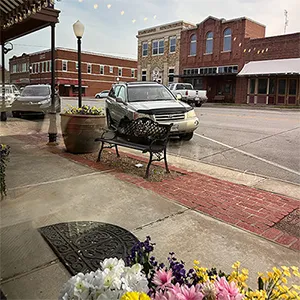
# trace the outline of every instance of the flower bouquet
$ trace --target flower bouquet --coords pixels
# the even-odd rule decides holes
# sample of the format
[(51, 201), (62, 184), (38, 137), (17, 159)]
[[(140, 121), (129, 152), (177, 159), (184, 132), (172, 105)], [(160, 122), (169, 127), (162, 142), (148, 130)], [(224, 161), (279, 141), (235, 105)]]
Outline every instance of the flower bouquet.
[(10, 152), (10, 148), (9, 146), (4, 144), (0, 144), (0, 190), (1, 200), (5, 195), (6, 197), (6, 188), (5, 175), (6, 165), (8, 161), (8, 157)]
[(124, 260), (112, 259), (107, 259), (100, 264), (101, 269), (84, 275), (80, 273), (70, 279), (64, 287), (60, 299), (67, 300), (100, 300), (104, 299), (115, 300), (226, 300), (234, 300), (249, 299), (253, 300), (300, 299), (298, 292), (300, 288), (298, 285), (287, 286), (287, 278), (293, 276), (300, 277), (298, 267), (284, 267), (278, 268), (274, 267), (272, 272), (258, 273), (258, 288), (253, 290), (247, 286), (248, 269), (240, 269), (240, 262), (233, 264), (231, 274), (227, 274), (214, 268), (208, 269), (200, 266), (199, 261), (194, 261), (194, 267), (187, 271), (184, 262), (177, 260), (174, 253), (170, 253), (167, 264), (158, 263), (152, 253), (154, 249), (154, 245), (148, 236), (145, 241), (136, 244), (133, 248), (125, 266)]

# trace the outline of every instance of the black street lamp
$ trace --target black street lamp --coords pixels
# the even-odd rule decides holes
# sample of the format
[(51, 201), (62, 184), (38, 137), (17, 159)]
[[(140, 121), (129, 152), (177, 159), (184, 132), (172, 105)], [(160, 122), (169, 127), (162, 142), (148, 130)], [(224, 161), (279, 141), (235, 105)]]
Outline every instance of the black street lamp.
[(81, 70), (81, 39), (83, 35), (84, 31), (84, 25), (78, 20), (77, 22), (73, 24), (73, 29), (74, 33), (77, 38), (78, 50), (78, 107), (81, 108), (82, 106), (82, 93)]

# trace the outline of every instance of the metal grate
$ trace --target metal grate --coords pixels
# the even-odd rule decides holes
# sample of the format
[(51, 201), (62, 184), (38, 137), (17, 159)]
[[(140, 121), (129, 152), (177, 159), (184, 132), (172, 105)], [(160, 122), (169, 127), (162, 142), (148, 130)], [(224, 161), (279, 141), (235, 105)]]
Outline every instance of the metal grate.
[(175, 114), (170, 114), (156, 115), (154, 116), (156, 121), (159, 122), (163, 122), (167, 121), (171, 122), (173, 121), (184, 120), (185, 118), (185, 114), (183, 113), (179, 113)]
[(300, 238), (300, 209), (295, 210), (289, 214), (277, 223), (276, 223), (274, 227), (283, 231), (298, 238)]

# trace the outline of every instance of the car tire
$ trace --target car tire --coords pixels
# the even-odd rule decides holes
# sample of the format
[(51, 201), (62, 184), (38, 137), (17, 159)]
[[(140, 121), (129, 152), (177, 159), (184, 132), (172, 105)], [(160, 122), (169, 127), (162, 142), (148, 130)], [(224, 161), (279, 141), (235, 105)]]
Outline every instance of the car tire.
[(193, 137), (193, 132), (189, 133), (186, 134), (182, 135), (181, 134), (181, 139), (185, 141), (188, 141), (192, 139)]
[(202, 102), (200, 102), (196, 104), (196, 107), (201, 107), (202, 106)]
[(113, 121), (109, 112), (108, 110), (106, 113), (107, 124), (107, 128), (110, 129), (112, 129), (113, 123)]
[(98, 95), (94, 98), (99, 99), (100, 99), (100, 96)]
[(18, 118), (21, 117), (21, 113), (17, 111), (12, 111), (12, 115), (14, 118)]

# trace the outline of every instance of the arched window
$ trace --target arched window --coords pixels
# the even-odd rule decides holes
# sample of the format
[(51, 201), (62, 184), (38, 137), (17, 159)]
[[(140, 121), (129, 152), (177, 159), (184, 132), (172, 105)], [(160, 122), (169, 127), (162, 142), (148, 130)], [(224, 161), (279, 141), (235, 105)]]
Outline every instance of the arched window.
[(190, 45), (190, 55), (192, 56), (196, 55), (197, 43), (197, 39), (195, 34), (191, 36)]
[(230, 28), (227, 28), (224, 32), (223, 49), (223, 51), (231, 51), (231, 44), (232, 36), (232, 32)]
[(206, 36), (206, 54), (210, 54), (213, 53), (213, 32), (208, 32)]

